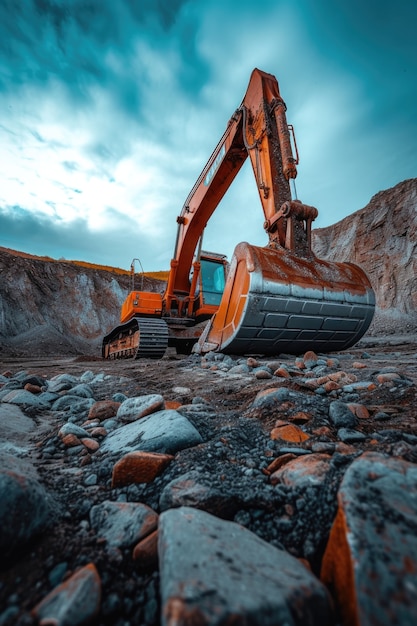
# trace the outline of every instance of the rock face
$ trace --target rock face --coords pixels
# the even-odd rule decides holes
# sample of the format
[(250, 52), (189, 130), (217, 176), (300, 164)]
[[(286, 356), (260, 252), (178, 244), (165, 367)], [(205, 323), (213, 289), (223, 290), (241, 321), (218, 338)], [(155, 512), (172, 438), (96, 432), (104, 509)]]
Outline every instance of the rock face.
[[(130, 276), (126, 274), (86, 267), (69, 262), (29, 258), (0, 247), (0, 344), (3, 349), (20, 354), (30, 354), (35, 346), (36, 352), (32, 355), (49, 354), (100, 353), (101, 340), (104, 334), (118, 324), (121, 305), (130, 289)], [(160, 290), (165, 283), (144, 278), (143, 289)]]
[(389, 312), (395, 317), (409, 316), (415, 319), (417, 307), (417, 177), (402, 182), (390, 189), (376, 193), (367, 206), (330, 227), (313, 230), (313, 250), (318, 257), (338, 261), (349, 261), (360, 265), (368, 275), (376, 294), (377, 307), (384, 312)]

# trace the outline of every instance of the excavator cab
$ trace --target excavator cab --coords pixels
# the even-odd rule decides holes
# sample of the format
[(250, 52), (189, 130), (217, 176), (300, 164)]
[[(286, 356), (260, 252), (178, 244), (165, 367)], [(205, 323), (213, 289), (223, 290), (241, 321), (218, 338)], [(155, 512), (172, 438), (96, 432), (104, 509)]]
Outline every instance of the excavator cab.
[(225, 287), (228, 264), (225, 256), (218, 254), (202, 251), (200, 258), (199, 289), (199, 297), (198, 306), (196, 312), (197, 317), (205, 316), (208, 312), (211, 316), (216, 312), (220, 304)]

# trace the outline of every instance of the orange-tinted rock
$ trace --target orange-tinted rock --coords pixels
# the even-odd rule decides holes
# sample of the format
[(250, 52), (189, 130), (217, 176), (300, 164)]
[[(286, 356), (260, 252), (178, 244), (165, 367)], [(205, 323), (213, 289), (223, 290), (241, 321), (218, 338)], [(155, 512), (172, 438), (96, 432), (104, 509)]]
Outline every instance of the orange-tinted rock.
[(97, 451), (99, 448), (99, 444), (95, 439), (89, 438), (83, 438), (79, 440), (81, 441), (81, 443), (86, 447), (88, 451), (93, 452)]
[(141, 569), (150, 569), (157, 565), (158, 559), (158, 530), (155, 530), (136, 545), (133, 551), (133, 558)]
[(100, 425), (100, 420), (96, 418), (92, 419), (89, 419), (82, 423), (81, 426), (82, 428), (86, 428), (97, 427)]
[(359, 369), (363, 369), (367, 367), (367, 365), (365, 363), (361, 362), (353, 362), (352, 364), (352, 368)]
[(289, 416), (290, 420), (295, 423), (299, 423), (302, 424), (306, 423), (311, 420), (311, 415), (303, 411), (299, 411)]
[(98, 419), (101, 421), (114, 417), (117, 413), (118, 408), (119, 408), (121, 403), (108, 400), (95, 402), (90, 409), (88, 415), (88, 419)]
[(378, 383), (382, 384), (387, 383), (391, 383), (402, 378), (401, 377), (398, 373), (394, 373), (392, 372), (390, 373), (386, 373), (378, 374), (376, 378)]
[(65, 446), (70, 447), (74, 447), (80, 445), (81, 445), (81, 440), (75, 435), (71, 433), (69, 433), (62, 437), (62, 442)]
[(27, 383), (24, 387), (25, 390), (31, 392), (29, 393), (38, 394), (42, 392), (42, 390), (40, 386), (29, 383)]
[(290, 378), (291, 376), (287, 369), (280, 367), (274, 372), (274, 376), (282, 378)]
[(108, 431), (103, 427), (96, 427), (91, 430), (90, 433), (92, 437), (104, 437), (106, 436)]
[(101, 579), (94, 564), (90, 563), (79, 570), (64, 582), (55, 588), (32, 610), (32, 614), (41, 626), (60, 626), (65, 625), (78, 626), (92, 623), (99, 611), (101, 599)]
[(271, 430), (270, 437), (274, 440), (281, 439), (285, 441), (298, 443), (309, 439), (309, 435), (293, 424), (285, 424), (275, 428)]
[(112, 477), (112, 488), (119, 487), (134, 483), (145, 483), (152, 482), (158, 474), (160, 474), (174, 458), (172, 455), (167, 454), (139, 451), (131, 452), (125, 455), (114, 465)]
[(340, 389), (340, 385), (336, 382), (331, 380), (329, 380), (324, 384), (324, 388), (327, 393)]
[(354, 415), (360, 419), (367, 419), (371, 416), (367, 408), (363, 405), (359, 403), (350, 403), (346, 406), (354, 413)]
[(409, 496), (417, 492), (417, 465), (401, 460), (368, 451), (355, 460), (346, 471), (338, 495), (338, 512), (332, 528), (323, 560), (321, 578), (334, 595), (343, 626), (373, 624), (388, 626), (395, 624), (414, 624), (417, 620), (416, 590), (417, 572), (417, 499)]
[(293, 487), (298, 487), (323, 484), (329, 470), (331, 455), (318, 453), (316, 454), (310, 454), (292, 459), (282, 467), (273, 473), (270, 478), (270, 482), (274, 485), (279, 483)]
[(165, 409), (176, 409), (183, 405), (181, 404), (183, 403), (176, 401), (165, 401)]
[(271, 474), (278, 470), (280, 468), (291, 460), (297, 457), (295, 456), (297, 455), (290, 453), (286, 453), (276, 458), (270, 463), (266, 469), (266, 473)]
[(320, 437), (332, 437), (332, 432), (330, 428), (326, 426), (322, 426), (313, 430), (313, 434)]

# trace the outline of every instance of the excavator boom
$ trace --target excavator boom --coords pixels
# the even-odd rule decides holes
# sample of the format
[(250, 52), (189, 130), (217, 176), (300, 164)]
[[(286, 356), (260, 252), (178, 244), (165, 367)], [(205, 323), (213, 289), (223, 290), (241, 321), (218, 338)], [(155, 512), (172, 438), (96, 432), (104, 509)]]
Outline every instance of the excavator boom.
[[(350, 263), (332, 263), (316, 258), (311, 247), (311, 227), (318, 214), (317, 209), (292, 198), (290, 180), (297, 176), (298, 154), (294, 159), (290, 129), (286, 117), (286, 108), (275, 77), (257, 69), (252, 72), (245, 96), (230, 120), (223, 135), (190, 192), (177, 219), (178, 231), (165, 294), (132, 291), (122, 308), (121, 324), (103, 339), (103, 356), (113, 358), (124, 356), (161, 356), (167, 345), (203, 353), (213, 350), (234, 353), (276, 354), (280, 352), (301, 353), (307, 350), (330, 351), (346, 349), (357, 342), (368, 329), (374, 315), (375, 297), (370, 282), (361, 268)], [(236, 247), (229, 267), (224, 256), (201, 251), (202, 236), (208, 221), (248, 157), (254, 173), (264, 217), (264, 227), (268, 240), (264, 248), (242, 243)]]

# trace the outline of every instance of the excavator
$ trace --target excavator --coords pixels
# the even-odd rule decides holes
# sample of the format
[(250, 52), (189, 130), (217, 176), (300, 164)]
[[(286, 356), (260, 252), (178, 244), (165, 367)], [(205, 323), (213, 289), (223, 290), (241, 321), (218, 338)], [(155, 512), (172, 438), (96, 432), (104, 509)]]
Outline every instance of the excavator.
[[(311, 229), (318, 210), (293, 197), (290, 183), (297, 176), (298, 152), (293, 127), (286, 121), (286, 108), (275, 76), (254, 68), (242, 103), (229, 120), (224, 133), (190, 192), (177, 219), (178, 230), (165, 293), (131, 290), (122, 306), (119, 326), (111, 330), (103, 339), (102, 354), (103, 358), (162, 358), (168, 346), (175, 347), (179, 353), (206, 353), (214, 351), (232, 354), (276, 355), (280, 353), (301, 354), (309, 350), (329, 352), (344, 350), (357, 343), (367, 330), (374, 316), (375, 296), (368, 277), (360, 267), (349, 262), (331, 262), (317, 258), (312, 250)], [(203, 232), (210, 218), (248, 157), (251, 163), (264, 215), (264, 228), (269, 241), (263, 247), (240, 242), (235, 249), (229, 265), (224, 255), (204, 251), (202, 245)]]

